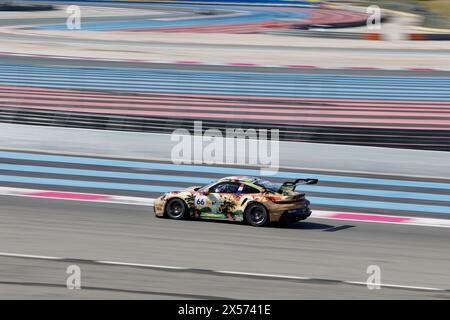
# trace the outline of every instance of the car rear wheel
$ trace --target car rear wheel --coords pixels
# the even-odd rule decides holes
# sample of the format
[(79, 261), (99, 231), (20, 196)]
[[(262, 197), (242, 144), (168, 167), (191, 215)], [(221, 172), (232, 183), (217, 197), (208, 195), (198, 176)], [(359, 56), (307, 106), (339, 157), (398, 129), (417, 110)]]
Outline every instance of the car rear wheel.
[(263, 205), (256, 203), (255, 204), (251, 204), (247, 209), (245, 214), (245, 218), (248, 223), (253, 226), (257, 226), (257, 227), (266, 225), (269, 221), (269, 215), (267, 210)]
[(179, 220), (184, 219), (187, 215), (188, 210), (187, 206), (183, 200), (179, 199), (172, 199), (167, 203), (166, 208), (166, 214), (168, 218)]

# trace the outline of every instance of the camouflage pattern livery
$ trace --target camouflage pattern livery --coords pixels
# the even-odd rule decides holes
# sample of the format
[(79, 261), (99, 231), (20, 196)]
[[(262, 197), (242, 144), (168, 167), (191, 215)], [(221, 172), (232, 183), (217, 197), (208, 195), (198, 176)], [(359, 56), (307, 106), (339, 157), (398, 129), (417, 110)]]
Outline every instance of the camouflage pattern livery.
[[(303, 220), (310, 216), (309, 201), (305, 198), (305, 194), (294, 190), (297, 182), (287, 182), (283, 184), (275, 184), (258, 178), (233, 176), (223, 178), (205, 186), (194, 186), (181, 191), (168, 192), (155, 200), (154, 205), (155, 215), (159, 217), (168, 217), (176, 219), (187, 218), (216, 219), (236, 221), (246, 221), (253, 225), (263, 224), (282, 221), (293, 222)], [(259, 217), (260, 222), (255, 224), (252, 217)]]

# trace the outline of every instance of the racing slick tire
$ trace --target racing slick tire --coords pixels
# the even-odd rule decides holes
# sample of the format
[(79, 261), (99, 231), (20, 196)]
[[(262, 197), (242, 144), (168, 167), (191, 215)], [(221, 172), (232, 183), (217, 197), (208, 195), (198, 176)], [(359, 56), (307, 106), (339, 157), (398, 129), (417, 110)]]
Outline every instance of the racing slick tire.
[(258, 203), (254, 203), (249, 205), (245, 212), (245, 218), (246, 222), (253, 226), (257, 227), (264, 226), (268, 224), (270, 220), (269, 214), (266, 208), (262, 205)]
[(188, 215), (188, 208), (186, 204), (183, 200), (176, 198), (169, 200), (169, 201), (166, 206), (165, 211), (167, 217), (171, 219), (180, 220), (185, 219)]

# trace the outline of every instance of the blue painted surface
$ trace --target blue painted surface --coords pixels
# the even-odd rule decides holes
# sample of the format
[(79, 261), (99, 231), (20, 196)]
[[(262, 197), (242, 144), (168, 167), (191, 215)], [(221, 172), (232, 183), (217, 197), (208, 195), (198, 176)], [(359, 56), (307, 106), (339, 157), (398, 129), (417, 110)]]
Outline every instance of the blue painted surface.
[[(218, 178), (224, 176), (236, 175), (259, 176), (260, 170), (211, 166), (178, 165), (167, 163), (106, 159), (91, 157), (83, 157), (0, 151), (0, 158), (7, 159), (9, 163), (18, 160), (45, 161), (49, 166), (35, 165), (22, 165), (6, 163), (0, 163), (0, 183), (15, 183), (33, 186), (37, 185), (41, 188), (58, 186), (75, 188), (79, 193), (87, 188), (136, 192), (161, 193), (183, 189), (180, 183), (186, 186), (208, 184), (213, 178), (198, 177), (199, 174), (216, 174)], [(344, 186), (323, 186), (319, 185), (309, 186), (298, 186), (301, 191), (324, 194), (319, 196), (315, 195), (308, 197), (314, 204), (341, 207), (348, 207), (383, 210), (425, 212), (440, 214), (450, 214), (450, 197), (448, 193), (442, 193), (442, 190), (450, 190), (450, 183), (427, 182), (395, 179), (369, 178), (346, 175), (308, 174), (280, 171), (273, 177), (292, 180), (298, 178), (305, 178), (313, 176), (323, 182), (337, 182)], [(107, 170), (107, 166), (128, 169), (142, 169), (161, 170), (158, 174), (133, 173)], [(68, 164), (106, 166), (104, 171), (100, 168), (96, 170), (77, 169), (60, 167)], [(400, 191), (383, 189), (382, 186), (413, 187), (425, 190), (420, 192), (404, 190)], [(29, 173), (52, 174), (62, 177), (30, 177)], [(159, 185), (159, 182), (174, 182), (172, 186)], [(351, 187), (355, 183), (368, 185), (370, 187)], [(365, 197), (369, 199), (349, 199), (348, 196)], [(117, 181), (102, 181), (101, 178), (113, 178)], [(430, 203), (413, 203), (420, 200), (425, 200)], [(395, 199), (406, 199), (411, 201), (399, 202)], [(90, 181), (85, 181), (81, 177), (90, 177)], [(437, 189), (441, 189), (441, 193), (434, 193)], [(371, 190), (370, 185), (378, 186)], [(187, 174), (180, 176), (180, 172)]]
[[(81, 176), (107, 178), (123, 179), (144, 180), (171, 182), (180, 182), (192, 184), (209, 184), (213, 179), (190, 176), (151, 174), (141, 174), (125, 172), (94, 170), (87, 170), (56, 167), (4, 164), (0, 164), (0, 170), (23, 172), (30, 172), (52, 174), (58, 174), (72, 176)], [(338, 187), (331, 187), (316, 185), (302, 185), (297, 188), (303, 191), (323, 193), (356, 195), (393, 198), (414, 199), (436, 201), (446, 201), (450, 202), (450, 195), (436, 194), (417, 192), (411, 192), (388, 190), (358, 188)], [(235, 171), (230, 170), (229, 174)]]
[[(163, 170), (184, 172), (197, 173), (209, 173), (223, 175), (260, 176), (260, 170), (240, 168), (233, 168), (213, 166), (179, 165), (168, 163), (119, 160), (98, 158), (55, 155), (50, 155), (4, 151), (0, 151), (0, 158), (24, 160), (44, 161), (60, 163), (70, 163), (88, 165), (96, 165), (117, 167), (124, 168), (136, 168), (158, 170)], [(321, 174), (314, 174), (314, 177), (324, 181), (337, 182), (367, 184), (396, 186), (438, 189), (450, 190), (450, 183), (428, 182), (410, 180), (386, 179), (358, 177)], [(306, 174), (291, 172), (279, 171), (274, 177), (287, 179), (310, 178), (312, 174)]]
[(143, 70), (122, 68), (113, 69), (99, 68), (57, 67), (50, 67), (26, 65), (0, 65), (0, 84), (4, 85), (27, 86), (35, 86), (45, 88), (53, 88), (142, 92), (180, 93), (185, 94), (213, 94), (259, 96), (274, 96), (316, 98), (370, 99), (450, 101), (450, 77), (422, 77), (339, 75), (331, 72), (327, 74), (315, 74), (261, 73), (234, 71), (213, 71), (169, 70), (147, 69)]
[[(276, 7), (270, 8), (265, 8), (243, 7), (214, 5), (214, 10), (220, 10), (233, 11), (239, 15), (232, 14), (204, 16), (200, 18), (177, 18), (176, 15), (168, 14), (167, 18), (175, 18), (172, 20), (138, 18), (132, 20), (112, 21), (82, 22), (81, 29), (87, 31), (101, 31), (156, 28), (189, 27), (223, 24), (250, 23), (266, 22), (278, 19), (299, 19), (307, 17), (311, 13), (294, 10), (280, 10)], [(59, 24), (41, 25), (36, 27), (37, 29), (52, 30), (64, 30), (68, 28), (64, 22)], [(158, 5), (158, 7), (183, 8), (187, 8), (201, 10), (205, 10), (205, 7), (201, 5), (188, 5), (179, 4), (175, 5)]]
[(34, 184), (54, 186), (79, 187), (82, 188), (96, 188), (100, 189), (121, 190), (131, 191), (150, 192), (167, 192), (175, 190), (180, 189), (179, 187), (155, 186), (151, 185), (130, 184), (122, 183), (103, 182), (85, 181), (80, 180), (60, 179), (40, 178), (30, 177), (16, 176), (0, 175), (0, 182), (10, 182), (30, 184)]
[(89, 170), (55, 167), (9, 164), (0, 164), (0, 170), (24, 172), (32, 172), (39, 173), (56, 174), (93, 177), (140, 180), (147, 180), (171, 182), (181, 182), (199, 184), (206, 184), (212, 181), (210, 180), (212, 179), (189, 176), (171, 175), (147, 174), (143, 174), (126, 172), (122, 172), (102, 170)]
[[(64, 179), (53, 179), (17, 176), (0, 175), (0, 182), (11, 182), (29, 184), (35, 184), (53, 186), (78, 187), (83, 188), (92, 188), (118, 190), (149, 192), (159, 192), (163, 193), (183, 189), (179, 187), (173, 187), (153, 185), (146, 185), (104, 182), (98, 182)], [(375, 201), (359, 200), (336, 198), (329, 198), (310, 196), (309, 198), (315, 205), (328, 205), (337, 206), (365, 208), (408, 211), (416, 211), (429, 212), (439, 214), (450, 214), (450, 206), (425, 205), (380, 201)]]
[(371, 209), (380, 209), (396, 211), (403, 211), (428, 212), (439, 214), (450, 214), (450, 206), (442, 206), (428, 205), (414, 204), (402, 203), (379, 201), (355, 200), (351, 199), (333, 198), (324, 198), (312, 196), (308, 197), (311, 202), (317, 205), (327, 205), (347, 207), (351, 207)]

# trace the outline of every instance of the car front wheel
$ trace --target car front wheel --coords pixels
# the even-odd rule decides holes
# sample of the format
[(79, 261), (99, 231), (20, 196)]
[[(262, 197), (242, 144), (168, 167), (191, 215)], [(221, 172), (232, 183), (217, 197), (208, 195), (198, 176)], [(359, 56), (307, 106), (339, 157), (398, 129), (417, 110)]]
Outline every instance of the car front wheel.
[(188, 210), (186, 205), (185, 202), (180, 199), (170, 199), (166, 206), (166, 214), (168, 218), (179, 220), (184, 219), (187, 215)]

